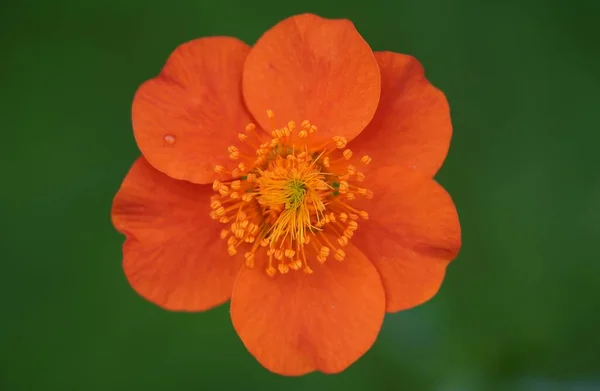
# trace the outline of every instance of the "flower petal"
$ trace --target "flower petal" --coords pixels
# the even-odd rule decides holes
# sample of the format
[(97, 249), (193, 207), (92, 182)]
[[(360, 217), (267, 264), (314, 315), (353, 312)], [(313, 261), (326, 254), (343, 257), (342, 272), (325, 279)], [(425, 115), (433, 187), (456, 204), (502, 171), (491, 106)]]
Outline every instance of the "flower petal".
[(352, 241), (373, 263), (380, 273), (386, 293), (387, 311), (394, 312), (410, 308), (426, 302), (436, 294), (442, 283), (447, 265), (458, 253), (461, 243), (461, 230), (457, 212), (453, 202), (448, 193), (438, 183), (422, 174), (396, 167), (373, 169), (368, 178), (375, 197), (371, 200), (360, 200), (356, 204), (369, 213), (369, 220), (361, 223)]
[(250, 49), (245, 43), (230, 37), (212, 37), (194, 40), (179, 46), (170, 56), (160, 75), (143, 83), (137, 91), (133, 102), (132, 115), (134, 133), (138, 145), (145, 158), (158, 170), (176, 179), (182, 179), (197, 183), (208, 183), (217, 178), (214, 166), (228, 161), (227, 147), (237, 142), (237, 135), (252, 120), (244, 105), (241, 93), (241, 79), (243, 64)]
[(319, 127), (314, 139), (328, 139), (334, 136), (342, 136), (350, 140), (360, 133), (373, 117), (379, 101), (380, 91), (380, 77), (379, 68), (370, 47), (356, 30), (350, 21), (325, 19), (311, 14), (302, 14), (285, 19), (266, 32), (253, 47), (244, 65), (243, 91), (246, 104), (253, 115), (265, 129), (271, 129), (271, 124), (266, 114), (266, 109), (272, 109), (277, 117), (276, 124), (283, 127), (289, 120), (299, 121), (309, 120)]
[(436, 88), (425, 78), (423, 67), (414, 57), (391, 52), (376, 52), (375, 56), (380, 66), (382, 87), (380, 104), (371, 123), (349, 146), (359, 152), (369, 154), (380, 165), (400, 165), (421, 171), (432, 178), (438, 171), (447, 155), (452, 134), (452, 127), (449, 106), (444, 94)]
[(175, 180), (156, 170), (143, 158), (139, 158), (132, 166), (114, 200), (112, 211), (112, 221), (117, 230), (127, 235), (123, 248), (123, 267), (130, 284), (144, 298), (166, 309), (185, 311), (202, 311), (226, 302), (230, 297), (234, 279), (242, 263), (240, 258), (232, 258), (227, 253), (225, 244), (219, 238), (221, 227), (209, 217), (209, 198), (214, 193), (210, 185), (196, 185), (188, 182)]
[(367, 258), (351, 244), (347, 249), (347, 258), (341, 262), (331, 259), (323, 265), (312, 265), (314, 272), (311, 276), (298, 271), (269, 278), (263, 270), (243, 268), (235, 284), (231, 304), (231, 314), (234, 327), (249, 351), (264, 366), (275, 373), (291, 376), (301, 375), (316, 370), (326, 373), (336, 373), (345, 369), (359, 358), (372, 346), (379, 332), (385, 312), (385, 298), (379, 275)]

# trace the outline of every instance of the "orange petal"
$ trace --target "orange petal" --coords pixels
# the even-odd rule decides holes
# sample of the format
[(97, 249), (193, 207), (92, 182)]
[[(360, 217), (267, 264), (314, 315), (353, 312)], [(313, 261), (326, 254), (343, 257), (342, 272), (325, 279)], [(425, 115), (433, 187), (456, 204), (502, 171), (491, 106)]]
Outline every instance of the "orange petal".
[(352, 143), (349, 147), (359, 152), (371, 155), (377, 164), (382, 165), (396, 164), (420, 171), (431, 177), (439, 170), (447, 154), (452, 134), (452, 127), (448, 103), (443, 93), (432, 85), (425, 77), (423, 67), (414, 57), (390, 52), (376, 52), (375, 56), (380, 66), (382, 87), (380, 104), (372, 121), (368, 126)]
[(253, 47), (244, 65), (243, 91), (246, 104), (254, 116), (265, 129), (271, 129), (271, 124), (264, 110), (272, 108), (276, 117), (275, 124), (283, 127), (289, 120), (302, 121), (307, 119), (319, 127), (314, 139), (328, 139), (334, 136), (345, 136), (349, 141), (362, 131), (374, 115), (380, 97), (380, 75), (377, 63), (369, 46), (348, 20), (332, 20), (309, 14), (303, 14), (285, 19), (266, 32)]
[(394, 312), (410, 308), (425, 302), (434, 296), (440, 288), (448, 263), (455, 258), (461, 245), (461, 230), (457, 212), (453, 202), (448, 193), (436, 182), (420, 173), (411, 172), (397, 167), (373, 169), (367, 178), (374, 192), (374, 198), (370, 200), (361, 200), (356, 203), (369, 213), (369, 220), (361, 223), (352, 241), (374, 264), (380, 273), (386, 293), (387, 311)]
[(346, 250), (347, 255), (344, 261), (329, 260), (323, 265), (312, 265), (314, 272), (311, 276), (298, 271), (269, 278), (263, 270), (243, 268), (235, 284), (231, 304), (231, 314), (234, 327), (249, 351), (266, 368), (281, 375), (296, 376), (317, 370), (326, 373), (337, 373), (348, 367), (364, 354), (373, 344), (379, 332), (385, 312), (385, 298), (380, 278), (375, 268), (361, 252), (351, 245)]
[(243, 64), (250, 49), (248, 45), (234, 38), (226, 37), (212, 37), (194, 40), (179, 46), (171, 55), (159, 76), (143, 83), (135, 95), (132, 111), (133, 128), (137, 143), (144, 156), (154, 167), (175, 179), (182, 179), (197, 183), (210, 183), (216, 178), (214, 165), (228, 163), (227, 147), (238, 142), (237, 133), (242, 131), (251, 119), (243, 103), (241, 91), (241, 79)]
[(112, 211), (112, 220), (116, 229), (127, 236), (123, 248), (123, 267), (130, 284), (144, 298), (166, 309), (186, 311), (202, 311), (226, 302), (230, 297), (234, 279), (241, 265), (241, 259), (228, 256), (225, 245), (219, 237), (221, 227), (209, 217), (209, 198), (214, 193), (210, 185), (196, 185), (188, 182), (175, 180), (159, 172), (149, 165), (145, 159), (140, 158), (132, 166), (114, 200)]

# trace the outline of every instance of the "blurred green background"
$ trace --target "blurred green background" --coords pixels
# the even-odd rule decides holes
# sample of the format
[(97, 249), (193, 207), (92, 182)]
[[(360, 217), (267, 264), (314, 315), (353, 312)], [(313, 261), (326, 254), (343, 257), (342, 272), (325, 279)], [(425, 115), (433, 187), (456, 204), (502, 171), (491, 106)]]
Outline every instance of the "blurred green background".
[[(597, 245), (600, 234), (600, 143), (599, 1), (505, 0), (391, 0), (272, 2), (236, 0), (203, 1), (111, 0), (88, 2), (57, 0), (4, 2), (0, 11), (2, 54), (0, 63), (2, 151), (1, 156), (0, 391), (50, 390), (65, 391), (126, 390), (406, 390), (410, 391), (561, 390), (600, 390), (600, 258)], [(208, 313), (182, 314), (165, 312), (138, 297), (128, 285), (121, 270), (121, 238), (109, 221), (110, 202), (137, 153), (129, 121), (133, 93), (141, 82), (157, 74), (170, 52), (179, 44), (199, 36), (232, 35), (252, 44), (267, 28), (289, 15), (309, 11), (328, 17), (349, 17), (375, 50), (390, 50), (414, 55), (421, 60), (431, 81), (446, 92), (452, 108), (455, 131), (449, 158), (437, 177), (455, 198), (462, 221), (464, 248), (450, 268), (444, 286), (434, 300), (413, 310), (387, 316), (379, 341), (365, 357), (341, 375), (285, 378), (267, 373), (245, 350), (230, 324), (227, 305)]]

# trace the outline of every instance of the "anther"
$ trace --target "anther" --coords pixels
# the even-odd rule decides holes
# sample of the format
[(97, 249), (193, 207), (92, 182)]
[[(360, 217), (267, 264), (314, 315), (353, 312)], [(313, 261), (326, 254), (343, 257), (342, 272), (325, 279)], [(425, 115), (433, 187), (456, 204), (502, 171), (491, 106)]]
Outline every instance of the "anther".
[(247, 252), (244, 254), (246, 266), (250, 268), (253, 268), (255, 265), (255, 256), (253, 252)]
[(347, 144), (347, 139), (341, 136), (335, 136), (331, 139), (334, 141), (336, 148), (341, 149), (345, 148)]
[(270, 266), (266, 268), (266, 272), (269, 277), (273, 277), (275, 276), (277, 272), (275, 268), (271, 266)]
[(347, 149), (343, 151), (343, 157), (347, 160), (349, 160), (352, 156), (352, 151), (349, 149)]
[(365, 155), (361, 158), (361, 162), (366, 165), (370, 164), (372, 160), (372, 158), (367, 155)]

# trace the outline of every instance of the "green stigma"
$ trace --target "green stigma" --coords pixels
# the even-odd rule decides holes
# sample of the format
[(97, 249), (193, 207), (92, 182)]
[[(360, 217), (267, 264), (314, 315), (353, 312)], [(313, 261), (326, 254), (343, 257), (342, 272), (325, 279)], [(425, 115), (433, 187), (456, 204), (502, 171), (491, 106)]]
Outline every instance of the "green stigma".
[(296, 179), (292, 179), (288, 184), (288, 192), (289, 196), (288, 198), (288, 202), (286, 206), (287, 209), (296, 207), (303, 202), (304, 196), (306, 192), (306, 187), (303, 181)]

